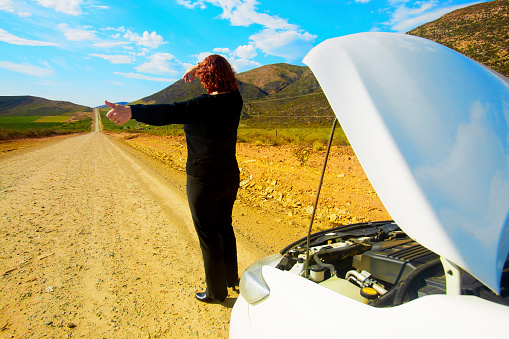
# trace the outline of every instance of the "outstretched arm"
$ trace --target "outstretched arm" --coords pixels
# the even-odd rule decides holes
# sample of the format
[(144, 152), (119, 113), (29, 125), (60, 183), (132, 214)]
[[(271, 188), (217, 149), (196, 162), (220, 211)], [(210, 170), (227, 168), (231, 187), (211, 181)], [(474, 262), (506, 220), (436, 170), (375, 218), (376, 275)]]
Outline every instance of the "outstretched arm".
[(111, 108), (111, 109), (106, 115), (109, 120), (115, 123), (120, 126), (128, 121), (132, 118), (132, 114), (130, 106), (125, 106), (117, 104), (112, 103), (106, 100), (105, 99), (105, 104)]

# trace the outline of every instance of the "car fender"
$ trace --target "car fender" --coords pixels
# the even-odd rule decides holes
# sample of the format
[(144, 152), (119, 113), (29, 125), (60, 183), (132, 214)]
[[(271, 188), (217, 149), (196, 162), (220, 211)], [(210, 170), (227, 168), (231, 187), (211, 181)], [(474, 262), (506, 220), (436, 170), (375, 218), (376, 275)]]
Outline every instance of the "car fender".
[[(253, 306), (248, 304), (239, 297), (230, 330), (230, 338), (249, 338), (247, 334), (251, 332), (253, 338), (307, 338), (317, 335), (331, 337), (347, 337), (359, 335), (359, 331), (365, 333), (371, 330), (377, 338), (394, 338), (396, 333), (408, 333), (414, 338), (429, 338), (430, 331), (417, 331), (423, 325), (436, 327), (434, 333), (440, 337), (450, 336), (455, 337), (477, 338), (486, 335), (487, 331), (491, 333), (504, 333), (506, 320), (509, 316), (509, 308), (474, 296), (433, 295), (420, 298), (399, 306), (387, 308), (376, 308), (351, 299), (308, 280), (282, 270), (266, 266), (262, 268), (264, 278), (270, 288), (270, 295), (262, 302)], [(243, 318), (243, 322), (238, 321)]]

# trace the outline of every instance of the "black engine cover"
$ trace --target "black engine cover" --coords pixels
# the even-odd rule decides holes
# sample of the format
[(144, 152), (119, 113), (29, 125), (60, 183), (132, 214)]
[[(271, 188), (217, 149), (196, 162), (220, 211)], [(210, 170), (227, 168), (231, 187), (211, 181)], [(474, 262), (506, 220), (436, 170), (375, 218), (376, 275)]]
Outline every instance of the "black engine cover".
[(404, 239), (380, 242), (373, 245), (372, 249), (361, 254), (354, 256), (352, 265), (359, 270), (365, 270), (370, 273), (375, 279), (385, 281), (392, 284), (396, 284), (403, 280), (408, 274), (421, 265), (439, 258), (439, 256), (413, 240), (409, 238)]

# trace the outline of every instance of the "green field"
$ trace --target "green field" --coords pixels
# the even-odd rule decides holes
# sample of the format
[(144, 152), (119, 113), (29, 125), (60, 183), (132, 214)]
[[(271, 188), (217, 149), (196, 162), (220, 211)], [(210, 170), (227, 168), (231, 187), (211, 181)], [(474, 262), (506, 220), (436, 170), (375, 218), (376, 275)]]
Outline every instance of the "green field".
[[(258, 145), (276, 146), (289, 144), (310, 147), (318, 150), (326, 147), (329, 139), (332, 122), (328, 125), (323, 124), (314, 126), (290, 127), (285, 126), (275, 127), (273, 123), (266, 127), (249, 127), (244, 125), (242, 120), (238, 132), (238, 142), (247, 143)], [(148, 125), (132, 120), (121, 126), (116, 125), (106, 118), (106, 114), (109, 109), (100, 109), (101, 119), (104, 130), (115, 132), (145, 133), (152, 135), (184, 135), (184, 133), (182, 125), (154, 126)], [(341, 127), (336, 127), (333, 141), (333, 145), (349, 145), (348, 140)]]
[(67, 121), (70, 117), (71, 116), (44, 116), (34, 121), (38, 123), (45, 122), (50, 122), (63, 123)]
[[(300, 127), (292, 128), (288, 127), (274, 128), (250, 128), (240, 127), (238, 131), (238, 142), (249, 143), (256, 145), (266, 145), (275, 146), (292, 144), (293, 145), (311, 147), (316, 150), (321, 150), (327, 146), (332, 125), (330, 126)], [(332, 145), (350, 145), (341, 127), (336, 127)]]
[(6, 117), (0, 117), (0, 140), (8, 140), (20, 138), (48, 136), (91, 131), (92, 118), (86, 118), (78, 121), (66, 123), (65, 121), (70, 117), (66, 116), (8, 116)]

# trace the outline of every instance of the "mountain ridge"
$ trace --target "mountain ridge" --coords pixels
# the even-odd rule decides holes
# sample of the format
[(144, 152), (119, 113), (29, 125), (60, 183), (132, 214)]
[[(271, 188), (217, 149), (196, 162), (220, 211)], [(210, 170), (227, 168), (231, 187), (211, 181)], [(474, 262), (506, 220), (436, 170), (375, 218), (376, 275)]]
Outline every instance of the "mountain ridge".
[(418, 36), (432, 40), (457, 51), (489, 67), (509, 78), (509, 0), (496, 0), (462, 8), (446, 14), (438, 19), (418, 27), (408, 32), (408, 34)]
[(34, 96), (0, 96), (0, 116), (48, 116), (65, 115), (85, 111), (91, 111), (90, 107), (79, 105), (66, 101), (59, 101), (51, 100)]
[[(251, 125), (291, 124), (295, 123), (306, 124), (321, 124), (333, 120), (335, 116), (328, 102), (310, 68), (306, 66), (300, 66), (282, 63), (261, 66), (252, 70), (237, 74), (238, 86), (244, 100), (244, 106), (242, 112), (242, 121)], [(161, 104), (187, 100), (206, 93), (198, 79), (188, 84), (180, 80), (158, 92), (133, 102), (132, 104)], [(310, 107), (314, 107), (311, 115)]]

